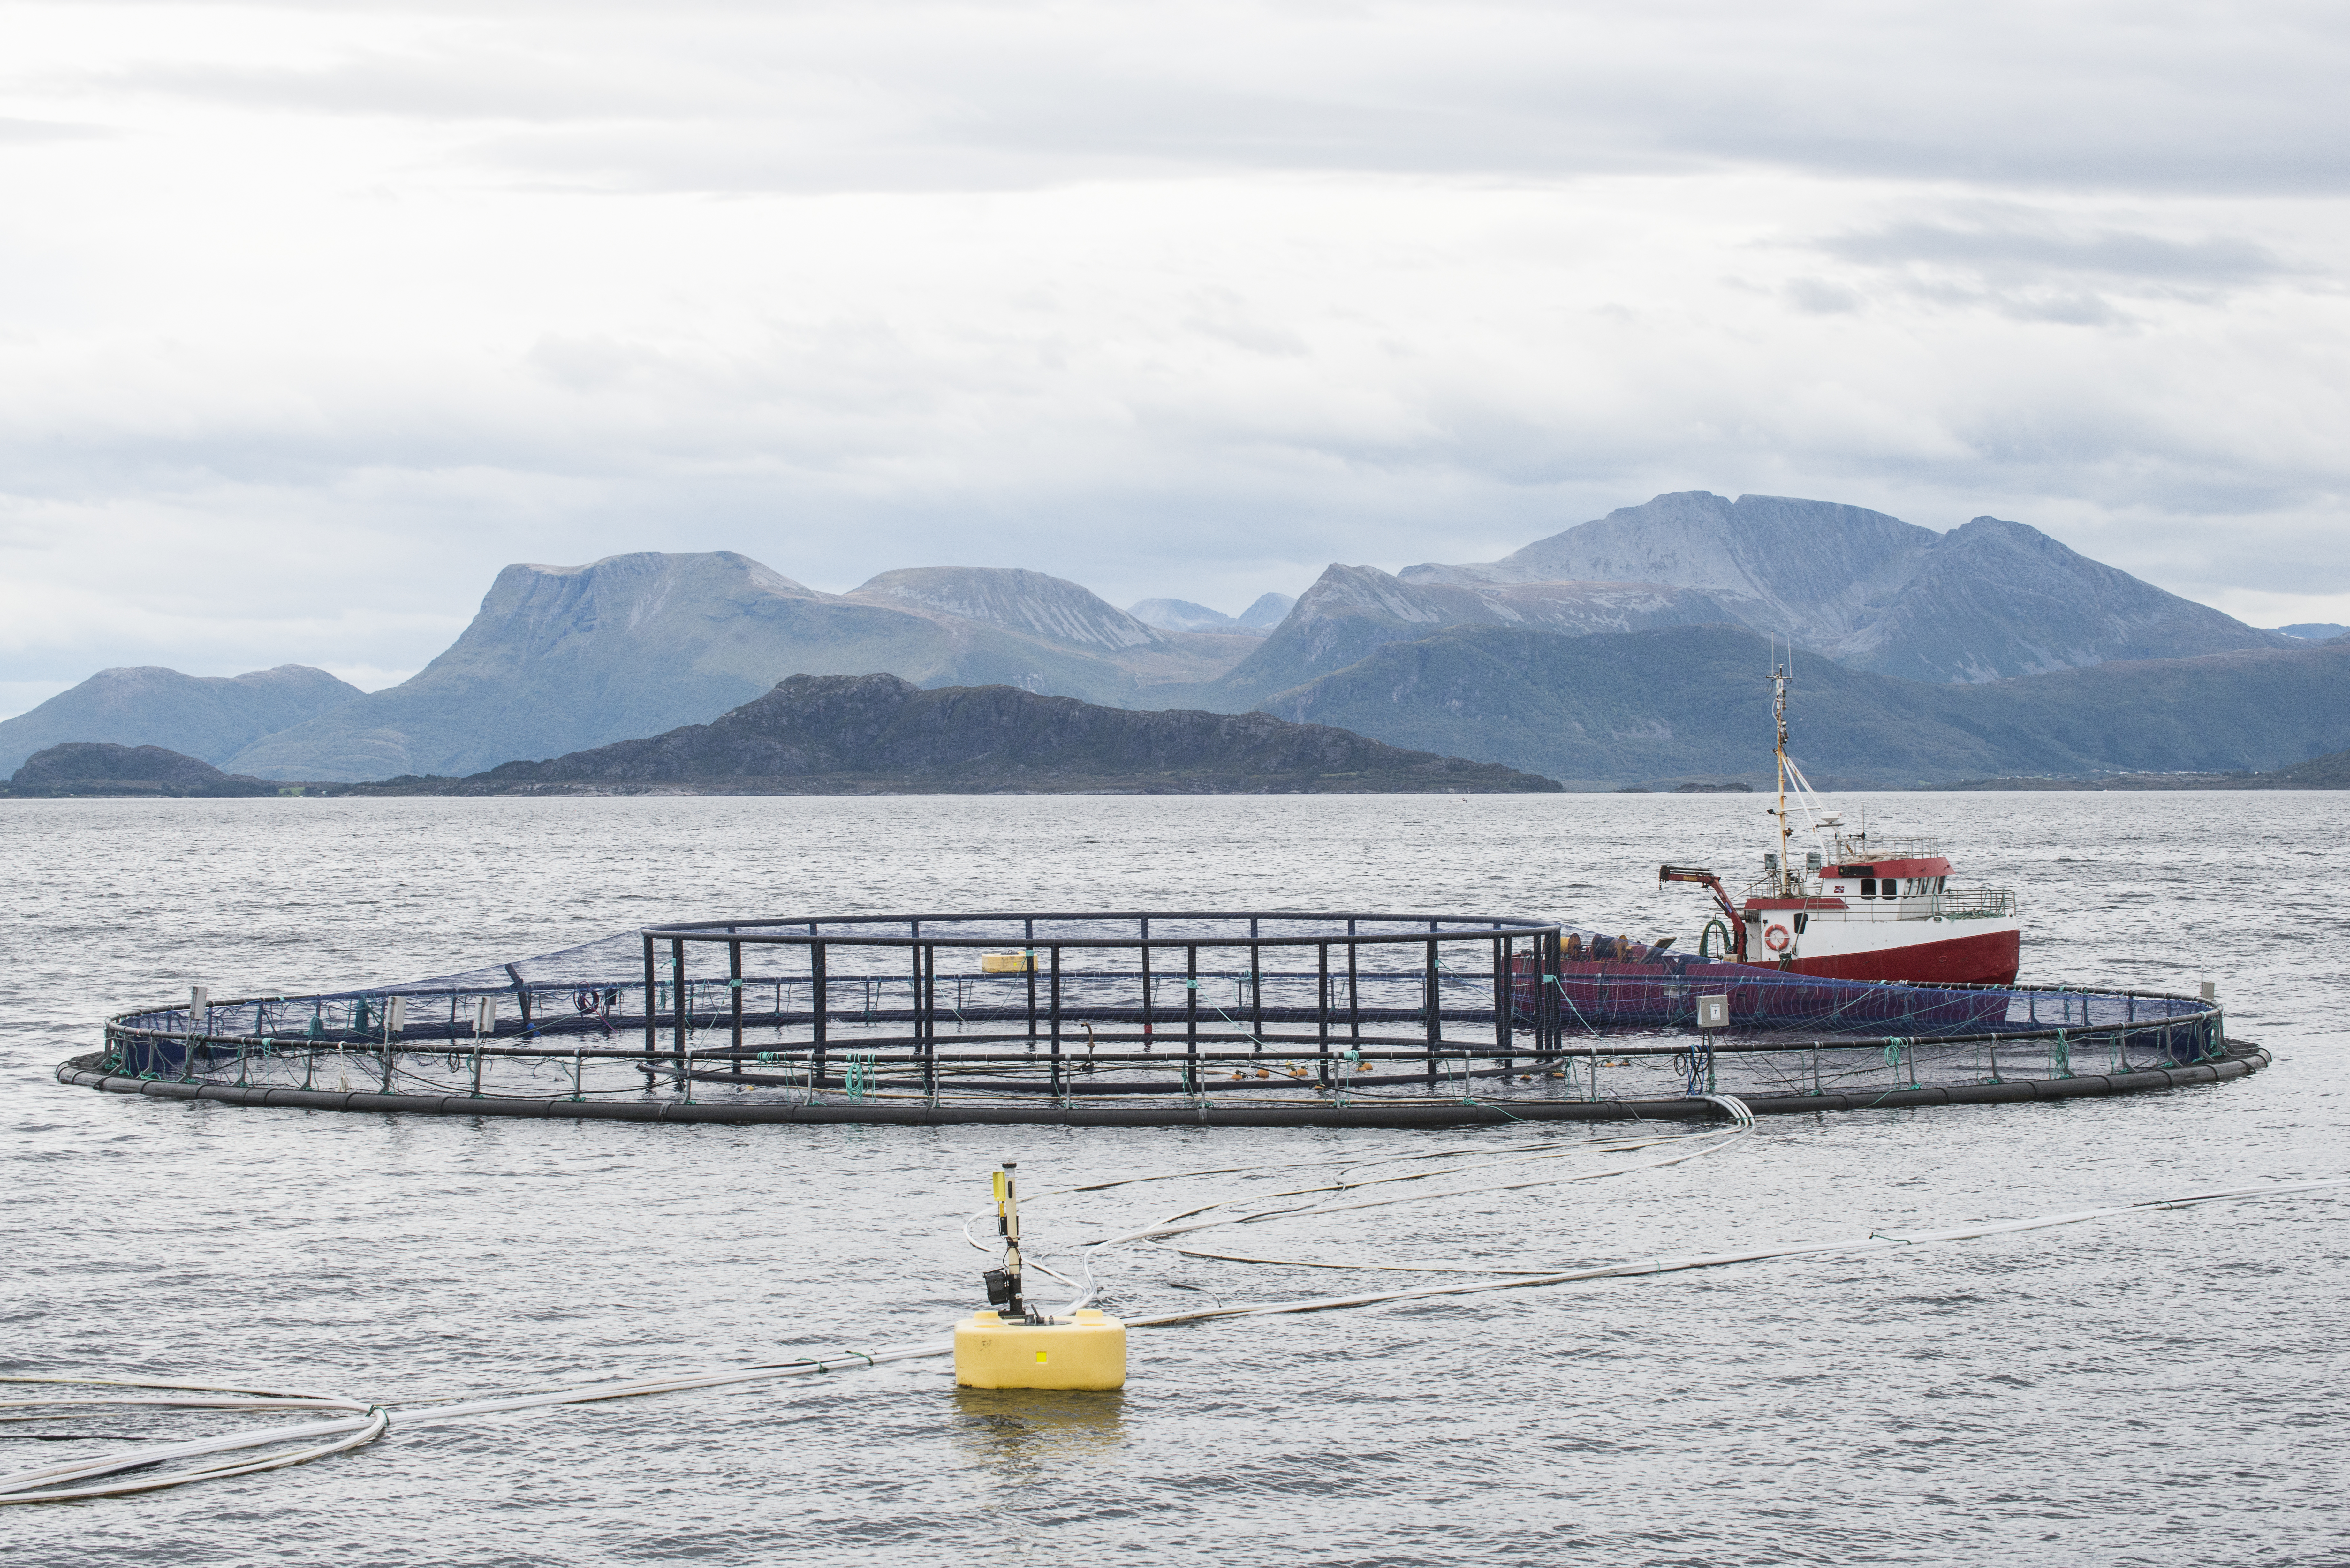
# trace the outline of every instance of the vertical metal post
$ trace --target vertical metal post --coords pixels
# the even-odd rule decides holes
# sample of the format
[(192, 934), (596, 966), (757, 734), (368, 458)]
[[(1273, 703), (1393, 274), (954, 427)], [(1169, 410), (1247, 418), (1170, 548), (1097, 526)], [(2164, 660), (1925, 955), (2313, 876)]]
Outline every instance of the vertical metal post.
[(1261, 949), (1259, 945), (1259, 920), (1252, 916), (1250, 923), (1250, 992), (1251, 995), (1253, 1049), (1257, 1054), (1262, 1055), (1263, 1029), (1263, 1019)]
[(1149, 922), (1148, 917), (1142, 917), (1139, 927), (1142, 944), (1139, 950), (1141, 980), (1143, 1032), (1146, 1036), (1152, 1035), (1154, 1024), (1149, 937)]
[(1550, 1027), (1551, 987), (1546, 978), (1550, 971), (1554, 945), (1552, 933), (1543, 932), (1534, 937), (1531, 957), (1533, 973), (1533, 998), (1532, 1021), (1537, 1058), (1552, 1067), (1557, 1067)]
[(1510, 1009), (1511, 1001), (1509, 966), (1511, 939), (1497, 936), (1492, 942), (1493, 956), (1493, 1003), (1495, 1043), (1500, 1055), (1500, 1063), (1505, 1073), (1511, 1064), (1510, 1048), (1512, 1044)]
[(1038, 1038), (1036, 971), (1035, 961), (1035, 922), (1033, 917), (1024, 919), (1024, 948), (1026, 990), (1027, 1015), (1027, 1038), (1033, 1044)]
[(1317, 1048), (1317, 1082), (1326, 1089), (1330, 1083), (1329, 1017), (1331, 998), (1330, 992), (1329, 944), (1325, 940), (1317, 944), (1317, 1000), (1316, 1010)]
[(1348, 923), (1350, 940), (1347, 942), (1347, 977), (1349, 994), (1349, 1044), (1358, 1047), (1361, 1036), (1361, 1024), (1359, 1002), (1358, 944), (1353, 938), (1355, 923), (1351, 919)]
[(1425, 1071), (1428, 1083), (1433, 1087), (1438, 1075), (1438, 1053), (1440, 1036), (1440, 1003), (1438, 944), (1431, 937), (1426, 943), (1423, 980), (1423, 1005), (1426, 1058)]
[(671, 940), (672, 1043), (674, 1059), (673, 1080), (681, 1088), (687, 1083), (687, 1059), (690, 1012), (683, 939), (676, 938)]
[(1187, 1093), (1199, 1093), (1198, 988), (1198, 944), (1187, 944), (1186, 994), (1186, 1044), (1185, 1088)]
[(404, 1004), (401, 998), (387, 998), (382, 1003), (381, 1024), (383, 1031), (383, 1093), (390, 1094), (391, 1085), (393, 1054), (396, 1041), (402, 1030), (404, 1020)]
[(738, 939), (729, 941), (732, 1045), (736, 1056), (733, 1065), (738, 1074), (741, 1070), (740, 1054), (743, 1047), (743, 956), (742, 943)]
[(1542, 938), (1542, 958), (1534, 966), (1534, 992), (1542, 995), (1542, 1020), (1544, 1023), (1544, 1038), (1551, 1041), (1551, 1051), (1565, 1051), (1567, 1044), (1567, 979), (1565, 975), (1565, 940), (1555, 930)]
[(923, 944), (920, 953), (920, 966), (923, 978), (920, 998), (920, 1049), (922, 1058), (925, 1096), (935, 1096), (937, 1088), (935, 1034), (936, 981), (936, 944)]
[[(658, 1004), (655, 948), (654, 938), (648, 932), (643, 937), (644, 1008), (644, 1069), (650, 1080), (658, 1043), (657, 1036)], [(452, 1042), (456, 1039), (452, 1023)]]
[(812, 1061), (811, 1093), (821, 1086), (827, 1045), (828, 1000), (826, 944), (819, 940), (811, 945), (812, 984)]
[(1062, 1016), (1061, 949), (1056, 945), (1050, 948), (1049, 1023), (1051, 1044), (1055, 1055), (1060, 1052), (1062, 1036)]

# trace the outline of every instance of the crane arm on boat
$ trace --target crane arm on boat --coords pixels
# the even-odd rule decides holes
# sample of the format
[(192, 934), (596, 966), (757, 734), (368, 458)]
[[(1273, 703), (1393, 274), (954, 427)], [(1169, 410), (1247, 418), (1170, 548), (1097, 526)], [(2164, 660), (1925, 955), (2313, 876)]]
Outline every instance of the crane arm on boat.
[(1721, 909), (1731, 932), (1735, 956), (1742, 961), (1745, 957), (1745, 923), (1727, 893), (1720, 877), (1709, 869), (1667, 864), (1659, 867), (1659, 883), (1685, 882), (1700, 884), (1709, 888)]

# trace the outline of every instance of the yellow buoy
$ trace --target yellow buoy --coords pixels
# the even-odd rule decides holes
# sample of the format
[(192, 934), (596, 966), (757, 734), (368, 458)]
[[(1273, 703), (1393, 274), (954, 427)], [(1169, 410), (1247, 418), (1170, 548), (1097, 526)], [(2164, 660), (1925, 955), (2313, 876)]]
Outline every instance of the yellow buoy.
[(1113, 1390), (1123, 1387), (1126, 1367), (1126, 1325), (1096, 1309), (1079, 1309), (1067, 1318), (1056, 1319), (1032, 1312), (1024, 1302), (1015, 1161), (991, 1175), (991, 1190), (1005, 1250), (1003, 1267), (984, 1274), (991, 1307), (955, 1326), (952, 1358), (959, 1386), (979, 1388)]
[(952, 1340), (957, 1385), (977, 1388), (1111, 1390), (1122, 1388), (1126, 1376), (1126, 1330), (1123, 1323), (1095, 1309), (1078, 1309), (1071, 1318), (1032, 1323), (1005, 1320), (994, 1311), (983, 1311), (957, 1324)]

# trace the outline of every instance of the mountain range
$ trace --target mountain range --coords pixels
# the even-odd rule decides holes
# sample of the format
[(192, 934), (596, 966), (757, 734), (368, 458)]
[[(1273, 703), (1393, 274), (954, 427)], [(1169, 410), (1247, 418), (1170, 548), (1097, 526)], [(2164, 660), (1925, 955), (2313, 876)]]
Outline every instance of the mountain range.
[(1113, 709), (1006, 686), (926, 689), (885, 673), (858, 676), (796, 676), (712, 722), (538, 762), (512, 762), (463, 780), (402, 779), (366, 791), (452, 794), (629, 793), (689, 790), (698, 793), (1555, 793), (1557, 783), (1511, 769), (1386, 745), (1342, 730), (1288, 722), (1266, 714)]
[[(1816, 656), (1794, 656), (1790, 749), (1817, 784), (1884, 788), (1995, 775), (2275, 769), (2350, 746), (2350, 643), (2288, 649), (2253, 649), (2181, 659), (2120, 661), (1990, 684), (1925, 683), (1850, 669)], [(1713, 624), (1571, 639), (1492, 626), (1452, 628), (1414, 641), (1389, 643), (1364, 660), (1267, 700), (1263, 710), (1300, 722), (1333, 724), (1394, 743), (1509, 763), (1587, 788), (1625, 782), (1768, 781), (1773, 775), (1768, 641), (1743, 628)]]
[(1370, 566), (1334, 565), (1312, 586), (1269, 636), (1228, 672), (1201, 689), (1202, 706), (1220, 709), (1252, 708), (1277, 692), (1357, 662), (1389, 643), (1419, 639), (1440, 628), (1486, 624), (1572, 637), (1731, 619), (1722, 607), (1704, 594), (1648, 583), (1569, 582), (1467, 586), (1411, 584)]
[(1147, 626), (1075, 584), (1030, 571), (942, 567), (886, 573), (846, 595), (820, 593), (732, 551), (692, 555), (630, 554), (577, 567), (512, 566), (501, 572), (471, 627), (414, 679), (248, 745), (222, 764), (272, 779), (359, 779), (405, 774), (466, 774), (517, 758), (544, 757), (706, 721), (764, 692), (787, 675), (893, 673), (925, 686), (1005, 684), (1129, 707), (1164, 707), (1160, 694), (1184, 694), (1257, 645), (1254, 636), (1170, 632)]
[(258, 741), (362, 697), (360, 690), (321, 670), (291, 664), (232, 677), (192, 677), (164, 667), (130, 667), (106, 670), (26, 713), (0, 722), (0, 773), (13, 772), (35, 753), (68, 741), (155, 746), (219, 763)]
[[(1743, 693), (1768, 660), (1745, 644), (1662, 636), (1713, 628), (1794, 641), (1805, 665), (1918, 688), (1836, 688), (1868, 711), (1920, 715), (1950, 732), (1854, 759), (1852, 776), (1906, 782), (2022, 771), (2272, 766), (2325, 737), (2328, 710), (2279, 664), (2230, 682), (2179, 676), (2176, 700), (2247, 704), (2247, 713), (2141, 714), (2171, 752), (2077, 741), (2102, 727), (2106, 687), (2068, 679), (2120, 663), (2155, 668), (2216, 656), (2318, 651), (2305, 637), (2257, 629), (2082, 556), (2025, 525), (1983, 516), (1945, 534), (1835, 503), (1691, 491), (1664, 495), (1543, 539), (1495, 562), (1405, 569), (1334, 564), (1294, 603), (1268, 594), (1238, 618), (1183, 600), (1146, 599), (1122, 611), (1076, 583), (1024, 568), (932, 567), (886, 572), (842, 595), (814, 589), (734, 552), (619, 555), (580, 566), (508, 566), (457, 641), (406, 683), (369, 695), (300, 666), (208, 680), (155, 670), (108, 671), (0, 727), (0, 763), (65, 739), (162, 744), (265, 780), (324, 780), (468, 774), (516, 760), (557, 756), (711, 721), (794, 676), (889, 673), (925, 688), (1008, 686), (1125, 709), (1312, 713), (1372, 736), (1601, 784), (1690, 771), (1750, 778), (1759, 770), (1700, 757), (1709, 742), (1675, 659), (1720, 654)], [(1586, 712), (1582, 682), (1603, 668), (1611, 685), (1606, 712)], [(2009, 692), (1976, 709), (1948, 694), (1964, 688)], [(1967, 723), (2006, 726), (1967, 743)]]
[(2022, 524), (1982, 515), (1944, 535), (1861, 507), (1799, 499), (1690, 492), (1664, 494), (1534, 543), (1498, 561), (1471, 566), (1413, 566), (1399, 575), (1412, 585), (1476, 585), (1585, 580), (1664, 584), (1705, 593), (1743, 626), (1783, 638), (1852, 667), (1919, 680), (1981, 682), (2121, 659), (2189, 657), (2239, 649), (2296, 646), (2294, 639), (2251, 627), (2098, 563)]
[(1128, 613), (1149, 625), (1172, 631), (1243, 631), (1263, 635), (1279, 624), (1297, 600), (1290, 595), (1267, 592), (1253, 602), (1237, 618), (1190, 601), (1170, 598), (1147, 598), (1128, 607)]

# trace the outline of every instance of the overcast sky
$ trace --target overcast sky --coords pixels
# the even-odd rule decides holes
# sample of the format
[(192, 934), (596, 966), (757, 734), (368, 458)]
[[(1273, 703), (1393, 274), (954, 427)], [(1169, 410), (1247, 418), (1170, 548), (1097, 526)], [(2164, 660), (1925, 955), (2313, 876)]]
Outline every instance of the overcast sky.
[(1263, 590), (1301, 591), (1326, 563), (1482, 559), (1667, 489), (1791, 494), (1863, 504), (1940, 530), (1989, 512), (2259, 624), (2350, 619), (2344, 369), (2350, 364), (2350, 7), (2314, 5), (2066, 4), (1013, 5), (531, 4), (125, 5), (0, 5), (0, 714), (18, 711), (109, 664), (162, 663), (203, 675), (305, 661), (374, 688), (411, 673), (454, 638), (504, 562), (576, 563), (626, 550), (733, 548), (827, 590), (912, 565), (1024, 566), (1076, 579), (1118, 603), (1168, 594), (1236, 612)]

